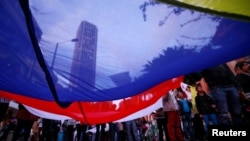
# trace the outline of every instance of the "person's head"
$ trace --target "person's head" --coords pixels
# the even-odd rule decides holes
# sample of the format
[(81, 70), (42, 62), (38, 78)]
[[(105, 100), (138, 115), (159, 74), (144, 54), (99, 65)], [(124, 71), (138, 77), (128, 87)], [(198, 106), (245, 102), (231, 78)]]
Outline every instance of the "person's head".
[(234, 67), (234, 69), (236, 73), (237, 74), (245, 72), (245, 73), (249, 73), (250, 71), (250, 66), (248, 62), (244, 61), (239, 61), (241, 62), (237, 62)]
[(156, 119), (156, 113), (154, 112), (152, 112), (151, 115), (152, 118), (155, 119)]
[(186, 89), (186, 91), (191, 92), (191, 90), (190, 86), (187, 86)]
[(200, 83), (199, 82), (196, 86), (196, 90), (198, 95), (201, 96), (203, 96), (205, 94), (205, 90), (204, 92)]
[(243, 73), (243, 71), (238, 67), (240, 66), (236, 64), (234, 67), (234, 72), (235, 70), (236, 75), (239, 74)]
[(200, 83), (199, 82), (196, 86), (196, 90), (197, 92), (202, 91), (203, 91), (202, 87)]
[(185, 93), (181, 90), (183, 89), (178, 89), (177, 92), (177, 97), (181, 99), (185, 98)]

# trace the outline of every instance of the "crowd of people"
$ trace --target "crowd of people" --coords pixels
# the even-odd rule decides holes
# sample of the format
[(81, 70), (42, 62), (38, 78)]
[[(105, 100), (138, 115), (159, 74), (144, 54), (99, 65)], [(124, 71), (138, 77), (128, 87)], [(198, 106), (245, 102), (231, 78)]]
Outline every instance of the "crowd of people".
[[(13, 131), (13, 136), (11, 141), (80, 141), (206, 141), (208, 134), (211, 125), (250, 125), (250, 64), (246, 61), (238, 61), (234, 67), (235, 74), (224, 64), (211, 68), (197, 72), (200, 77), (196, 77), (195, 90), (196, 95), (192, 97), (188, 96), (187, 92), (180, 87), (175, 89), (170, 90), (167, 94), (162, 97), (162, 105), (163, 106), (146, 116), (128, 121), (106, 123), (94, 125), (83, 123), (70, 119), (64, 121), (41, 118), (33, 115), (21, 104), (19, 104), (19, 109), (16, 117), (11, 117), (7, 114), (1, 114), (0, 141), (5, 141), (10, 131)], [(203, 85), (200, 83), (202, 78), (205, 81), (209, 90), (208, 92), (203, 89)], [(1, 110), (5, 109), (8, 102), (1, 99)], [(197, 112), (194, 112), (194, 108), (196, 108)]]

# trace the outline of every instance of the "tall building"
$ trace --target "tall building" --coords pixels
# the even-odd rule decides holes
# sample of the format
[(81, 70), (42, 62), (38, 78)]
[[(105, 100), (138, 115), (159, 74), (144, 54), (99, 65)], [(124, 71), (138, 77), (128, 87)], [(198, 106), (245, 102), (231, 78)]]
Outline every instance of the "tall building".
[(75, 43), (75, 45), (72, 64), (71, 71), (71, 78), (70, 78), (73, 88), (83, 91), (93, 91), (94, 89), (95, 83), (96, 63), (97, 40), (97, 36), (98, 30), (96, 26), (86, 21), (82, 21), (78, 29), (76, 38), (79, 40)]

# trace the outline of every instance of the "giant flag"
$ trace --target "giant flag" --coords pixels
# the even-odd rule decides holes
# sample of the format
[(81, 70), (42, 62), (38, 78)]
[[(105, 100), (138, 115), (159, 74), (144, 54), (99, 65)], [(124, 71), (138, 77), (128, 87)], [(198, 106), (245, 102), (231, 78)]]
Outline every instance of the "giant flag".
[[(199, 6), (199, 8), (166, 1), (142, 0), (99, 1), (75, 0), (71, 1), (63, 0), (1, 0), (0, 21), (1, 25), (0, 32), (0, 96), (16, 101), (40, 110), (69, 117), (92, 124), (121, 120), (134, 113), (152, 105), (170, 90), (180, 86), (184, 75), (236, 59), (250, 54), (250, 31), (249, 14), (242, 12), (233, 13), (224, 9), (199, 10), (205, 7)], [(221, 14), (217, 11), (227, 11), (229, 16)], [(239, 10), (241, 5), (235, 5)], [(218, 12), (209, 12), (214, 10)]]

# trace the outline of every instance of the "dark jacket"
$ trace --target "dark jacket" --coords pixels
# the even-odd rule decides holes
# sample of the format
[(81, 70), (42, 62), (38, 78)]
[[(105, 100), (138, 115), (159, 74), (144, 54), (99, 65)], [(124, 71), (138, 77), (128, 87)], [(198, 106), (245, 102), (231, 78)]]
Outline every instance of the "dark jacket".
[(238, 90), (240, 86), (239, 84), (236, 80), (234, 75), (231, 70), (230, 70), (226, 64), (225, 64), (215, 67), (211, 68), (201, 71), (202, 75), (204, 78), (210, 89), (214, 89), (220, 87), (228, 87), (235, 86)]
[(242, 73), (243, 74), (237, 74), (236, 77), (237, 80), (245, 93), (250, 93), (250, 76), (246, 74)]
[(197, 96), (195, 98), (195, 102), (197, 110), (198, 110), (199, 114), (209, 114), (216, 113), (216, 109), (211, 107), (211, 105), (215, 104), (215, 102), (212, 97), (204, 93), (204, 95), (203, 96), (199, 96), (197, 93)]

